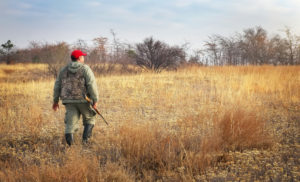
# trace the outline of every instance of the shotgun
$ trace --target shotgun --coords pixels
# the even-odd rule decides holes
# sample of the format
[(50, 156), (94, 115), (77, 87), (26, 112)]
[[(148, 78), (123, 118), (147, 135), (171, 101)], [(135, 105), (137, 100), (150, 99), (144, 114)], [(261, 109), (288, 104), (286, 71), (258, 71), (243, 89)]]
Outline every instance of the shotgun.
[[(93, 108), (92, 106), (92, 108), (97, 114), (101, 116), (101, 117), (108, 126), (109, 124), (108, 123), (98, 110), (97, 108)], [(93, 105), (93, 101), (85, 95), (85, 100), (89, 102), (87, 103), (91, 103), (89, 104)]]

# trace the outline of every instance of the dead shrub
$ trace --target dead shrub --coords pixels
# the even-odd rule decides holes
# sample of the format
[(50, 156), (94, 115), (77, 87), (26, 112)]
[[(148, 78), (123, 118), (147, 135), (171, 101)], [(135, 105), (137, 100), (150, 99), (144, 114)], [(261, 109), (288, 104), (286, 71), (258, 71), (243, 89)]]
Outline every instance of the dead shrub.
[(222, 118), (218, 121), (216, 121), (214, 129), (215, 131), (215, 137), (218, 142), (221, 149), (226, 151), (230, 150), (232, 151), (237, 150), (241, 151), (245, 149), (258, 148), (265, 148), (271, 145), (271, 139), (270, 135), (266, 131), (266, 123), (264, 119), (260, 117), (253, 111), (248, 111), (241, 109), (229, 109), (225, 111), (225, 112)]
[[(129, 124), (122, 127), (120, 131), (121, 141), (120, 140), (121, 152), (122, 154), (131, 168), (135, 171), (139, 178), (143, 179), (149, 171), (152, 171), (158, 179), (165, 170), (171, 170), (173, 171), (182, 170), (186, 173), (191, 173), (202, 171), (213, 163), (213, 155), (216, 147), (212, 147), (215, 143), (207, 144), (200, 134), (196, 135), (191, 133), (190, 134), (183, 132), (171, 132), (165, 127), (157, 125), (144, 125), (137, 127), (127, 127), (131, 125)], [(206, 147), (210, 147), (212, 148), (204, 148)]]
[[(168, 157), (166, 157), (171, 155), (171, 151), (165, 149), (171, 144), (170, 139), (161, 132), (160, 132), (158, 128), (150, 128), (149, 124), (145, 126), (135, 127), (134, 128), (123, 126), (120, 131), (121, 141), (120, 140), (121, 148), (121, 152), (128, 162), (133, 169), (140, 173), (142, 169), (153, 170), (157, 170), (167, 164)], [(170, 155), (166, 155), (166, 151), (168, 154)]]

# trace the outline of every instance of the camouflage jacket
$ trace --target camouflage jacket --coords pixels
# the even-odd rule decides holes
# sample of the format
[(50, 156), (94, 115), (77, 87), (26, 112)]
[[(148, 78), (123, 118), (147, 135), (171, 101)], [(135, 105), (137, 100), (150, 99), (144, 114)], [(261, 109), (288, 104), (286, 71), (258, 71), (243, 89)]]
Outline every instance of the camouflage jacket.
[(83, 96), (85, 94), (95, 102), (99, 101), (98, 100), (98, 91), (94, 74), (88, 65), (78, 62), (71, 62), (63, 68), (62, 68), (55, 82), (54, 88), (53, 101), (57, 102), (61, 99), (63, 104), (70, 103), (87, 103)]

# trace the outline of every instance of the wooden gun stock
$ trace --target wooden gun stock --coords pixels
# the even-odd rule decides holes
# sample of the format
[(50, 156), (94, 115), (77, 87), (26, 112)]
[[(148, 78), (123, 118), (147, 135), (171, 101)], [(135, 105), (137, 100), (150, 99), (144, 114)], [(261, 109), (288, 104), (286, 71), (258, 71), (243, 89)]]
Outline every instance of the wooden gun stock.
[[(93, 110), (99, 115), (100, 115), (100, 116), (107, 125), (110, 125), (108, 123), (98, 110), (99, 109), (95, 108), (92, 107)], [(85, 100), (87, 100), (89, 104), (90, 103), (92, 106), (93, 102), (90, 98), (89, 98), (86, 96), (85, 95)]]

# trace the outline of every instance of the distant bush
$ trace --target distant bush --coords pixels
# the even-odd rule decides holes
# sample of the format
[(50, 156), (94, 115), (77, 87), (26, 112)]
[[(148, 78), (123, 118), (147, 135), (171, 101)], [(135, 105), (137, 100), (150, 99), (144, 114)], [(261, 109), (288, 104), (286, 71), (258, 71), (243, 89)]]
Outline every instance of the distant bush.
[(185, 60), (185, 51), (181, 48), (177, 46), (170, 46), (167, 44), (158, 40), (154, 40), (151, 36), (150, 38), (146, 38), (143, 43), (140, 43), (136, 45), (136, 51), (134, 55), (133, 55), (135, 59), (137, 65), (143, 68), (149, 69), (155, 71), (155, 72), (159, 72), (164, 69), (171, 68), (176, 68), (179, 64), (180, 62)]

